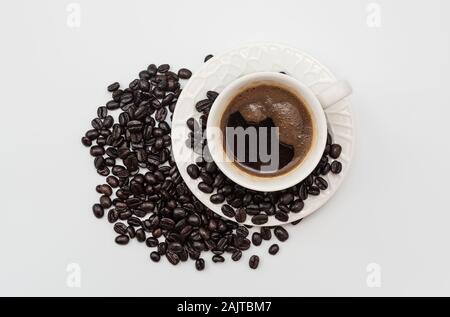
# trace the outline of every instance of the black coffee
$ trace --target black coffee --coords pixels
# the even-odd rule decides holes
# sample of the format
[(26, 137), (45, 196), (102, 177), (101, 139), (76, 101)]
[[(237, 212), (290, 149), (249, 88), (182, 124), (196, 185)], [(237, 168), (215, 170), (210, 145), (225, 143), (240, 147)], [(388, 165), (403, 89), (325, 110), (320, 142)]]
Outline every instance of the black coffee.
[(272, 176), (285, 173), (302, 162), (310, 150), (314, 136), (314, 129), (312, 117), (303, 100), (287, 89), (280, 86), (265, 84), (260, 84), (245, 89), (236, 95), (229, 104), (222, 118), (221, 126), (224, 136), (224, 143), (228, 154), (236, 163), (238, 167), (248, 172), (261, 176)]

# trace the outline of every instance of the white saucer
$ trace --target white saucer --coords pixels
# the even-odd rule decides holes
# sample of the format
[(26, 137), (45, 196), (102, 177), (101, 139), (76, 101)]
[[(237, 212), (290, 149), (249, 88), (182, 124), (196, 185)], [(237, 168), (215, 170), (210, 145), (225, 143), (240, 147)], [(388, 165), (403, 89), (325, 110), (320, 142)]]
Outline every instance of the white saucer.
[[(220, 92), (229, 84), (240, 76), (256, 72), (269, 71), (278, 72), (283, 71), (307, 85), (313, 92), (317, 93), (325, 89), (336, 79), (330, 71), (312, 57), (296, 49), (284, 45), (269, 43), (263, 44), (253, 44), (234, 49), (214, 57), (207, 62), (193, 75), (184, 88), (178, 100), (172, 123), (172, 145), (174, 158), (182, 177), (192, 192), (202, 203), (215, 212), (224, 217), (233, 220), (235, 219), (227, 217), (221, 212), (221, 204), (215, 205), (209, 201), (210, 194), (202, 193), (197, 187), (200, 180), (194, 180), (190, 178), (186, 171), (187, 166), (195, 162), (195, 156), (185, 143), (189, 130), (186, 125), (186, 120), (191, 117), (198, 119), (201, 115), (195, 110), (195, 105), (198, 101), (206, 98), (206, 92), (210, 90)], [(325, 110), (329, 129), (335, 143), (342, 145), (342, 153), (339, 160), (343, 165), (342, 172), (337, 175), (330, 173), (325, 177), (330, 186), (318, 196), (309, 196), (305, 203), (304, 209), (299, 213), (289, 213), (289, 222), (293, 222), (309, 215), (325, 204), (334, 194), (338, 189), (349, 169), (353, 154), (354, 132), (350, 99), (346, 98)], [(285, 223), (278, 220), (274, 217), (269, 217), (269, 221), (264, 226), (284, 225)], [(248, 216), (245, 224), (255, 226)]]

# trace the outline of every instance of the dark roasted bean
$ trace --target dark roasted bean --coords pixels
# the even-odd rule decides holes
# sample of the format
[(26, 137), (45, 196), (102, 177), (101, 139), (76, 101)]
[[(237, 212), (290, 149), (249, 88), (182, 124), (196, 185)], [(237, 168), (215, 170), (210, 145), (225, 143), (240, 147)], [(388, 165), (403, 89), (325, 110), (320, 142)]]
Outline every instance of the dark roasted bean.
[(230, 217), (230, 218), (234, 217), (236, 213), (235, 213), (234, 209), (230, 206), (226, 204), (224, 204), (223, 206), (222, 204), (221, 210), (225, 216)]
[(206, 62), (214, 56), (211, 54), (207, 55), (204, 59), (204, 62)]
[(178, 72), (178, 77), (181, 79), (188, 79), (192, 76), (192, 72), (188, 69), (184, 68), (181, 68)]
[(256, 246), (262, 245), (261, 244), (262, 242), (262, 238), (260, 234), (261, 233), (255, 232), (252, 235), (252, 243)]
[(338, 161), (333, 161), (331, 164), (331, 169), (332, 173), (337, 174), (339, 174), (342, 170), (342, 164)]
[(212, 258), (213, 262), (216, 263), (221, 263), (225, 261), (225, 258), (223, 256), (219, 255), (214, 255)]
[(257, 225), (262, 225), (268, 222), (268, 216), (265, 214), (258, 214), (260, 215), (253, 216), (251, 219), (252, 223), (253, 223)]
[(315, 183), (319, 189), (324, 190), (326, 190), (328, 188), (328, 184), (326, 180), (319, 176), (315, 178)]
[(116, 237), (115, 242), (120, 245), (125, 245), (129, 243), (129, 237), (125, 235), (120, 235)]
[(240, 208), (236, 210), (235, 219), (238, 223), (242, 223), (246, 221), (247, 214), (244, 208)]
[(200, 182), (198, 185), (198, 189), (203, 192), (206, 193), (212, 193), (213, 191), (213, 187), (209, 185), (204, 182)]
[(295, 200), (290, 207), (290, 211), (297, 213), (303, 210), (304, 206), (304, 202), (300, 199), (296, 200)]
[(274, 230), (274, 234), (277, 238), (278, 240), (282, 242), (286, 241), (289, 237), (287, 230), (280, 226), (276, 226)]
[(127, 226), (123, 223), (119, 223), (121, 222), (114, 224), (114, 231), (120, 235), (126, 235), (127, 233)]
[(268, 254), (274, 255), (278, 253), (279, 249), (279, 248), (278, 244), (274, 244), (270, 246), (268, 252), (270, 253)]
[(241, 259), (242, 255), (242, 251), (238, 250), (237, 250), (233, 252), (232, 256), (232, 260), (235, 261), (239, 261)]
[(320, 194), (320, 189), (316, 186), (310, 186), (308, 190), (308, 192), (310, 195), (317, 196)]
[(282, 211), (277, 211), (275, 214), (275, 218), (280, 221), (283, 222), (287, 222), (289, 219), (289, 215), (286, 213)]
[(179, 257), (176, 253), (168, 251), (167, 250), (166, 256), (169, 261), (172, 265), (176, 265), (180, 262), (180, 258)]
[(223, 202), (224, 202), (225, 198), (226, 197), (222, 194), (215, 194), (210, 196), (210, 201), (214, 204), (219, 204)]
[(154, 251), (150, 253), (150, 257), (153, 262), (159, 262), (160, 260), (160, 254), (158, 252)]
[(89, 147), (92, 145), (92, 141), (87, 137), (82, 137), (81, 141), (84, 146)]
[(200, 258), (196, 260), (195, 265), (196, 269), (199, 271), (203, 270), (205, 267), (205, 263), (204, 259)]
[(342, 147), (338, 144), (332, 144), (331, 146), (329, 155), (334, 159), (340, 158), (339, 157), (342, 151)]
[(92, 208), (93, 212), (95, 216), (95, 217), (100, 218), (102, 218), (104, 215), (104, 208), (99, 204), (94, 204)]
[(107, 87), (107, 89), (110, 93), (111, 92), (115, 91), (119, 89), (120, 85), (118, 82), (116, 82), (112, 84)]
[(187, 172), (189, 176), (193, 179), (197, 179), (199, 177), (200, 173), (199, 168), (194, 164), (190, 164), (187, 168)]
[(163, 64), (161, 65), (157, 68), (157, 71), (160, 73), (166, 73), (168, 70), (169, 72), (170, 66), (169, 64)]
[(270, 228), (266, 227), (261, 227), (260, 231), (262, 239), (265, 240), (270, 240), (272, 238), (272, 234)]
[(259, 257), (256, 255), (252, 255), (249, 260), (249, 267), (253, 269), (256, 269), (258, 267), (259, 263)]

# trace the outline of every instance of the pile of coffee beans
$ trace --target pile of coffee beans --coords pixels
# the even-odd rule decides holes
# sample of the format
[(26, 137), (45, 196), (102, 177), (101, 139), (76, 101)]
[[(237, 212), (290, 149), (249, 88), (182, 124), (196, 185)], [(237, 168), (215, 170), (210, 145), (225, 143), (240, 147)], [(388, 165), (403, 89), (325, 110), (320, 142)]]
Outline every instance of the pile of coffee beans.
[(342, 148), (339, 144), (334, 144), (330, 133), (328, 132), (326, 146), (320, 161), (311, 174), (304, 180), (292, 187), (281, 191), (273, 192), (260, 192), (248, 189), (238, 185), (224, 175), (211, 158), (206, 140), (206, 124), (209, 112), (219, 93), (209, 90), (205, 99), (199, 101), (196, 105), (196, 110), (201, 113), (199, 120), (190, 117), (186, 123), (189, 129), (191, 130), (186, 141), (186, 145), (199, 155), (195, 163), (187, 166), (187, 172), (192, 179), (200, 179), (198, 186), (199, 190), (210, 195), (210, 201), (214, 204), (221, 204), (221, 209), (224, 215), (240, 223), (246, 222), (248, 216), (254, 225), (263, 225), (269, 221), (269, 217), (273, 217), (282, 222), (288, 222), (291, 213), (298, 213), (303, 210), (306, 199), (310, 196), (316, 196), (328, 188), (328, 182), (323, 177), (330, 173), (339, 174), (342, 170), (342, 164), (337, 160), (341, 154)]
[[(116, 81), (106, 88), (111, 94), (111, 100), (97, 109), (97, 115), (91, 122), (92, 128), (85, 133), (81, 140), (82, 144), (89, 148), (97, 173), (105, 178), (104, 183), (97, 185), (96, 190), (100, 196), (98, 202), (91, 207), (95, 217), (100, 218), (106, 217), (116, 234), (115, 241), (118, 245), (127, 245), (131, 240), (135, 240), (151, 249), (149, 256), (151, 261), (159, 262), (164, 255), (173, 266), (190, 259), (194, 261), (196, 270), (204, 270), (206, 263), (204, 256), (210, 254), (214, 263), (223, 263), (228, 253), (233, 261), (240, 261), (243, 252), (249, 249), (251, 244), (260, 245), (265, 241), (272, 239), (272, 233), (282, 243), (290, 236), (283, 227), (262, 227), (258, 230), (221, 217), (204, 206), (192, 193), (183, 180), (171, 155), (171, 117), (182, 89), (182, 80), (189, 79), (192, 73), (187, 69), (181, 69), (177, 72), (173, 72), (168, 64), (159, 65), (151, 64), (144, 70), (124, 89)], [(247, 215), (250, 201), (265, 208), (265, 199), (253, 194), (251, 200), (240, 192), (248, 192), (239, 187), (230, 188), (231, 183), (221, 175), (214, 164), (202, 164), (190, 168), (189, 174), (194, 177), (202, 177), (204, 191), (212, 187), (221, 189), (212, 200), (216, 202), (230, 201), (231, 207), (227, 204), (223, 207), (229, 215), (236, 214), (236, 220), (243, 221)], [(249, 261), (249, 266), (254, 269), (258, 267), (260, 260), (255, 254)], [(241, 196), (246, 209), (235, 210), (237, 203), (232, 201)], [(274, 255), (278, 253), (279, 247), (276, 243), (269, 247), (268, 253)], [(218, 95), (212, 92), (207, 95), (212, 100)], [(250, 230), (255, 231), (250, 240)], [(207, 55), (205, 62), (213, 56)], [(286, 205), (292, 205), (285, 199)]]

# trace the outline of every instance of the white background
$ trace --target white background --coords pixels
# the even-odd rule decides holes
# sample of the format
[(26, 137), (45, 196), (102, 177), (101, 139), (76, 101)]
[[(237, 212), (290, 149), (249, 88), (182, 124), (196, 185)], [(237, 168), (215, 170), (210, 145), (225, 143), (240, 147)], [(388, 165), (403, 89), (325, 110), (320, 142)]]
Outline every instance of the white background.
[[(114, 1), (108, 0), (80, 1), (81, 23), (79, 29), (67, 26), (67, 6), (71, 1), (9, 1), (0, 3), (0, 110), (0, 208), (1, 212), (0, 247), (0, 295), (164, 295), (192, 296), (353, 295), (369, 296), (392, 295), (450, 295), (450, 258), (448, 249), (450, 216), (448, 199), (449, 147), (447, 122), (450, 111), (448, 91), (450, 67), (450, 4), (447, 0), (411, 1), (375, 1), (381, 7), (381, 28), (368, 27), (368, 0), (270, 1), (199, 1)], [(323, 208), (289, 231), (292, 238), (282, 245), (278, 257), (264, 256), (257, 272), (248, 268), (249, 251), (240, 263), (208, 264), (204, 272), (196, 272), (192, 261), (176, 267), (164, 263), (150, 263), (148, 248), (135, 242), (127, 247), (115, 246), (112, 226), (93, 217), (90, 206), (99, 198), (94, 186), (103, 180), (95, 172), (87, 149), (81, 146), (80, 139), (100, 105), (107, 101), (106, 85), (116, 80), (126, 84), (150, 63), (169, 63), (176, 67), (186, 66), (195, 71), (208, 53), (216, 54), (248, 42), (273, 41), (288, 44), (308, 52), (331, 69), (337, 77), (348, 79), (354, 88), (353, 107), (357, 138), (353, 165), (347, 179), (335, 197)], [(75, 262), (81, 267), (81, 288), (68, 288), (66, 267)], [(367, 287), (368, 263), (379, 263), (381, 270), (381, 288)], [(268, 242), (254, 252), (265, 255)]]

